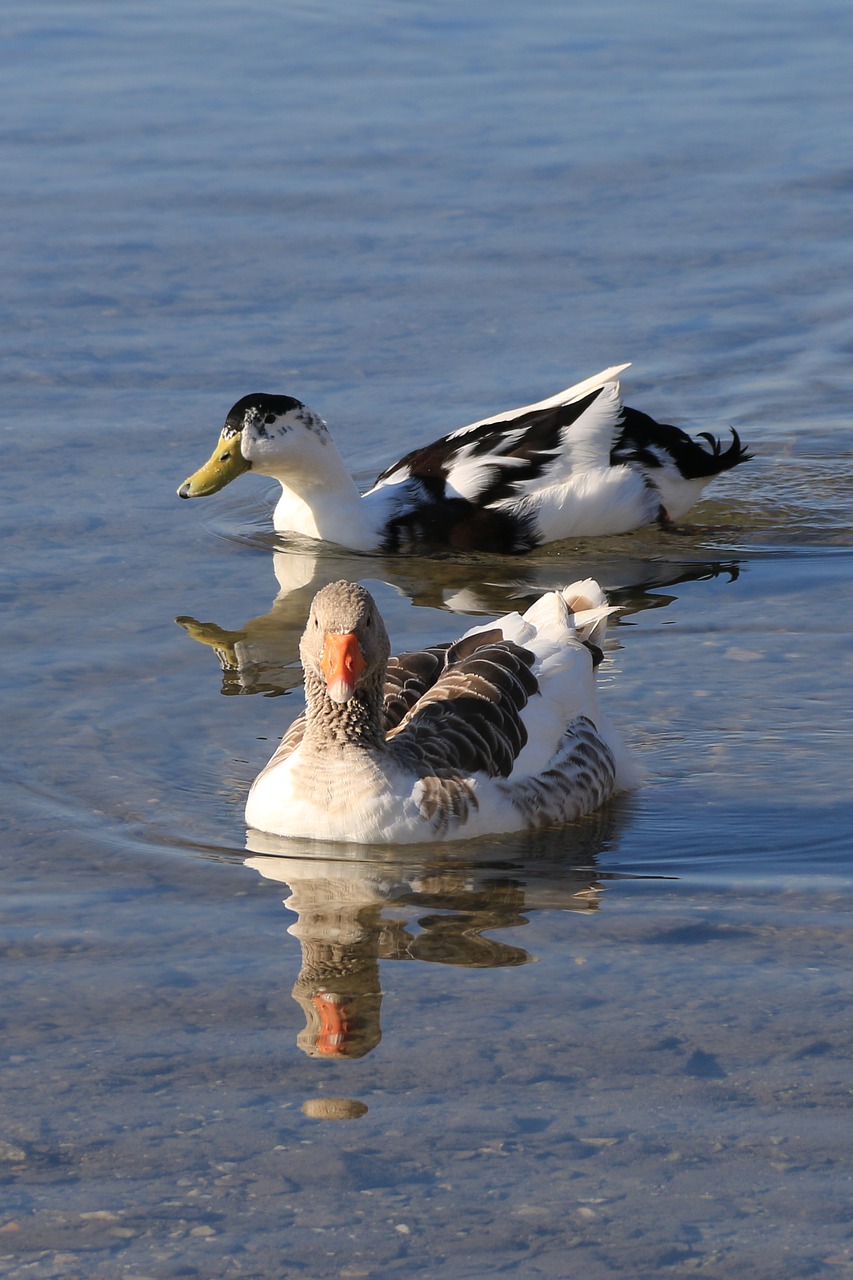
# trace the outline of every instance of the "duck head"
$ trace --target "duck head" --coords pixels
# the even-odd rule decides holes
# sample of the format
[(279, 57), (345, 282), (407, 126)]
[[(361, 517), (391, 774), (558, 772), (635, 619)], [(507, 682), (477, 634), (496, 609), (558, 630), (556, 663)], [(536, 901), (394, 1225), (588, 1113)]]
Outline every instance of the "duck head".
[(300, 401), (290, 396), (261, 393), (252, 393), (241, 398), (230, 410), (212, 455), (203, 466), (184, 481), (177, 491), (181, 498), (203, 497), (217, 492), (246, 470), (253, 469), (262, 474), (273, 475), (289, 467), (289, 455), (299, 456), (309, 463), (311, 450), (305, 443), (323, 444), (329, 438), (324, 421)]

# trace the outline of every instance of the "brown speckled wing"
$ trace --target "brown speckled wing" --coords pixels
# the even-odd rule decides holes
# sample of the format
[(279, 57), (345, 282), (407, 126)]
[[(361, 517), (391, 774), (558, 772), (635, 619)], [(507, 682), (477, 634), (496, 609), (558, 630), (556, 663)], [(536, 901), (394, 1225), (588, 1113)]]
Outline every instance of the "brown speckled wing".
[(614, 792), (616, 771), (613, 753), (599, 735), (595, 726), (586, 716), (578, 716), (569, 725), (547, 769), (538, 776), (501, 784), (507, 796), (523, 815), (530, 827), (543, 827), (572, 821), (602, 805)]
[(538, 684), (530, 669), (534, 656), (519, 646), (499, 639), (501, 633), (496, 630), (463, 639), (447, 649), (445, 670), (388, 736), (394, 752), (403, 765), (445, 777), (452, 773), (508, 776), (528, 736), (519, 714), (531, 695), (538, 691)]
[(447, 654), (451, 646), (448, 642), (420, 651), (392, 656), (387, 666), (382, 716), (384, 729), (388, 733), (398, 726), (411, 709), (435, 683), (445, 669)]

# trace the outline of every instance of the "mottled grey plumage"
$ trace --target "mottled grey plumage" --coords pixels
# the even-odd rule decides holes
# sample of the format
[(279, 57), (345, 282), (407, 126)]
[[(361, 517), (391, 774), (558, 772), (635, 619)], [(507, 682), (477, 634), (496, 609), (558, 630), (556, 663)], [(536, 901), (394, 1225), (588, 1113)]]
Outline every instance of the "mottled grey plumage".
[(568, 726), (562, 742), (550, 765), (543, 773), (505, 785), (513, 804), (527, 817), (528, 825), (548, 826), (570, 821), (599, 807), (613, 792), (616, 775), (616, 766), (613, 754), (601, 738), (594, 724), (587, 717), (578, 717)]

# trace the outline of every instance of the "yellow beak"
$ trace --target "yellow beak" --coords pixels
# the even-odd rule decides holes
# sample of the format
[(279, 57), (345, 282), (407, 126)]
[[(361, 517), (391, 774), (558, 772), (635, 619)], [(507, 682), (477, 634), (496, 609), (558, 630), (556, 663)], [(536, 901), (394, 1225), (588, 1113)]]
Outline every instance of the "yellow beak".
[(210, 495), (223, 488), (240, 474), (250, 468), (251, 464), (243, 457), (240, 447), (240, 435), (231, 433), (227, 437), (223, 431), (210, 459), (178, 488), (177, 493), (182, 498), (190, 498)]

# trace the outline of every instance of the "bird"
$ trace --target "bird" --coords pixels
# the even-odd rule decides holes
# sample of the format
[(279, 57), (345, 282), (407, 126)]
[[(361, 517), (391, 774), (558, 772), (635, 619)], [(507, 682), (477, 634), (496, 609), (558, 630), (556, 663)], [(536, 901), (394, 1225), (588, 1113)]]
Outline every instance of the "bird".
[(373, 597), (362, 584), (343, 580), (324, 586), (314, 597), (300, 645), (306, 705), (250, 788), (245, 811), (247, 827), (270, 835), (361, 844), (433, 843), (556, 826), (596, 810), (615, 793), (636, 785), (636, 771), (618, 736), (597, 705), (595, 673), (609, 616), (613, 611), (597, 581), (587, 579), (541, 595), (522, 616), (515, 612), (467, 631), (461, 638), (390, 658), (389, 635)]
[(547, 399), (467, 425), (409, 453), (383, 471), (369, 490), (361, 495), (322, 418), (302, 402), (287, 395), (256, 393), (244, 396), (230, 410), (211, 459), (177, 488), (182, 499), (213, 495), (245, 470), (277, 478), (282, 490), (273, 514), (274, 530), (337, 544), (357, 552), (418, 553), (441, 550), (519, 554), (565, 538), (625, 533), (655, 522), (669, 530), (697, 502), (709, 480), (751, 458), (733, 427), (728, 448), (707, 431), (697, 438), (622, 404), (619, 376), (629, 365), (616, 365)]

